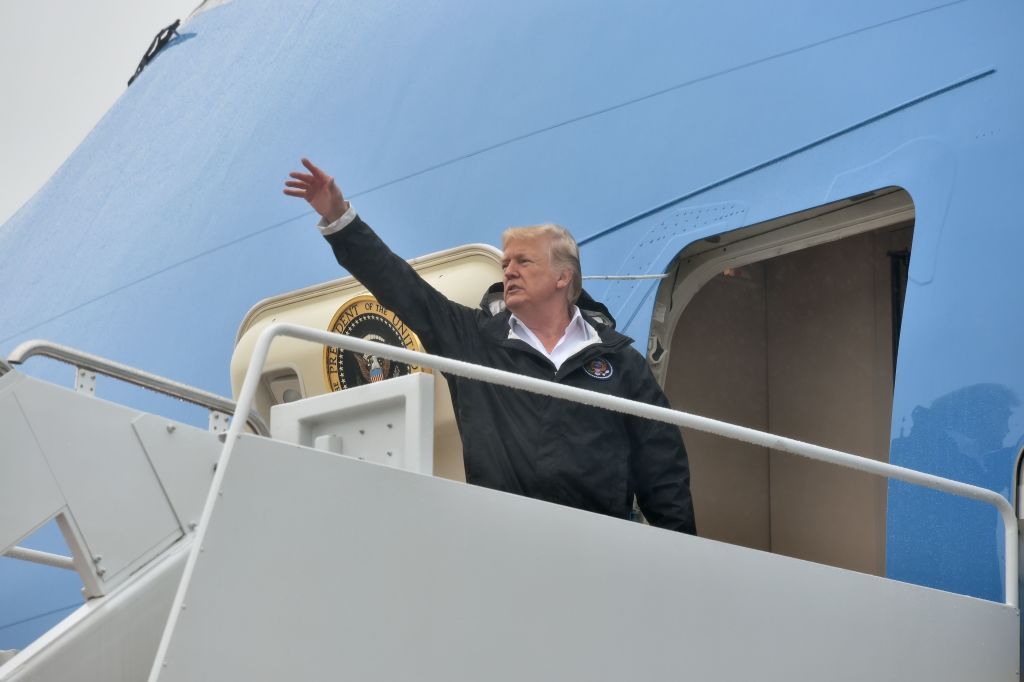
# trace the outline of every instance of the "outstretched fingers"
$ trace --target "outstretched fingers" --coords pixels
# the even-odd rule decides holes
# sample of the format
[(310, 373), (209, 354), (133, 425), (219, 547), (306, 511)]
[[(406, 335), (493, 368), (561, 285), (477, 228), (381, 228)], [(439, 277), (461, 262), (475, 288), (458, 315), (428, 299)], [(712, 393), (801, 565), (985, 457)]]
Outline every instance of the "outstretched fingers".
[(324, 218), (334, 221), (343, 214), (346, 207), (346, 203), (340, 190), (334, 182), (333, 178), (306, 158), (302, 158), (301, 163), (308, 172), (296, 171), (291, 172), (284, 183), (283, 193), (288, 196), (304, 199)]
[[(305, 199), (312, 188), (310, 182), (302, 180), (286, 180), (284, 192), (286, 195), (298, 197)], [(292, 172), (292, 176), (299, 175)]]
[(319, 181), (328, 182), (332, 179), (325, 172), (314, 164), (307, 158), (302, 158), (301, 162), (310, 172), (313, 178)]

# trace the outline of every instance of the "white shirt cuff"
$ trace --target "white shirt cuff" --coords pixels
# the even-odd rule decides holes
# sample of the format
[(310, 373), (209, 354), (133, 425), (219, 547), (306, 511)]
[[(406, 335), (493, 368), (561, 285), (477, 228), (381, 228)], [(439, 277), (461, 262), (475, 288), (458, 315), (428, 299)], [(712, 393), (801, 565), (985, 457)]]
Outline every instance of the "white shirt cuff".
[(344, 214), (334, 221), (330, 223), (326, 223), (324, 217), (318, 222), (317, 227), (323, 236), (327, 236), (335, 233), (341, 230), (353, 221), (357, 214), (354, 206), (349, 201), (349, 207)]

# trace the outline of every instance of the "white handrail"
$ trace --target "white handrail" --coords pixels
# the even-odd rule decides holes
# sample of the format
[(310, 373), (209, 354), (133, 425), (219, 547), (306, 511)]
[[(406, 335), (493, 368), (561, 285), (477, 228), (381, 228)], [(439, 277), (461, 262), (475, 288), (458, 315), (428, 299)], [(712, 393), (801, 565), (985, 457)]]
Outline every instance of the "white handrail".
[(18, 546), (13, 546), (2, 555), (10, 558), (49, 566), (74, 571), (76, 570), (73, 561), (71, 557), (40, 551)]
[[(12, 365), (20, 365), (33, 356), (46, 357), (113, 378), (224, 414), (237, 413), (234, 402), (216, 394), (112, 360), (49, 341), (36, 339), (24, 342), (11, 351), (6, 361)], [(247, 414), (245, 421), (256, 434), (267, 436), (270, 432), (266, 424), (256, 411), (250, 410)]]
[[(257, 340), (237, 403), (236, 414), (244, 414), (251, 409), (271, 343), (278, 336), (285, 336), (434, 369), (448, 374), (528, 391), (705, 432), (777, 450), (982, 501), (995, 506), (1002, 516), (1005, 533), (1005, 604), (1016, 608), (1018, 601), (1018, 542), (1016, 517), (1008, 501), (994, 491), (901, 467), (716, 420), (490, 368), (343, 335), (286, 323), (273, 323), (263, 330)], [(187, 561), (157, 658), (162, 661), (179, 613), (219, 494), (235, 443), (244, 430), (238, 417), (232, 420), (197, 531), (197, 536)]]

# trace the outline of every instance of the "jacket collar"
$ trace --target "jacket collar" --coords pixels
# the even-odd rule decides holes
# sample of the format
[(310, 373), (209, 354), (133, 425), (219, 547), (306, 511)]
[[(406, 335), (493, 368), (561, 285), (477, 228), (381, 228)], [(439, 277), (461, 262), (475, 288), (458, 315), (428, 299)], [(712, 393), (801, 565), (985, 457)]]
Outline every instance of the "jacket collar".
[[(576, 303), (585, 317), (589, 320), (614, 329), (616, 322), (605, 305), (593, 299), (586, 290), (582, 290)], [(503, 282), (496, 282), (487, 289), (482, 297), (479, 306), (486, 316), (492, 317), (496, 316), (506, 309), (503, 297)]]
[[(480, 306), (485, 316), (490, 318), (484, 323), (483, 330), (486, 337), (492, 342), (511, 347), (534, 350), (524, 342), (508, 338), (510, 312), (504, 307), (502, 282), (498, 282), (490, 286), (482, 298)], [(602, 342), (589, 348), (600, 348), (604, 352), (616, 351), (633, 343), (633, 339), (617, 332), (615, 328), (615, 320), (603, 304), (594, 300), (587, 292), (583, 291), (577, 303), (585, 320), (596, 329)]]

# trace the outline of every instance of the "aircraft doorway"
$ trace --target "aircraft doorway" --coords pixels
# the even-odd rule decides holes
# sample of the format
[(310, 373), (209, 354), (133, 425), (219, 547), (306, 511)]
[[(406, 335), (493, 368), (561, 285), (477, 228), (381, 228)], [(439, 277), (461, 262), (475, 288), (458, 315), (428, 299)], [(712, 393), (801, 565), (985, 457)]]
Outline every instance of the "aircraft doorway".
[[(662, 321), (654, 325), (654, 365), (675, 408), (878, 459), (888, 461), (895, 356), (913, 229), (913, 205), (907, 192), (891, 187), (693, 244), (678, 257), (676, 272), (658, 292)], [(878, 575), (885, 574), (886, 480), (873, 476), (697, 432), (684, 431), (693, 477), (693, 496), (701, 536)]]

